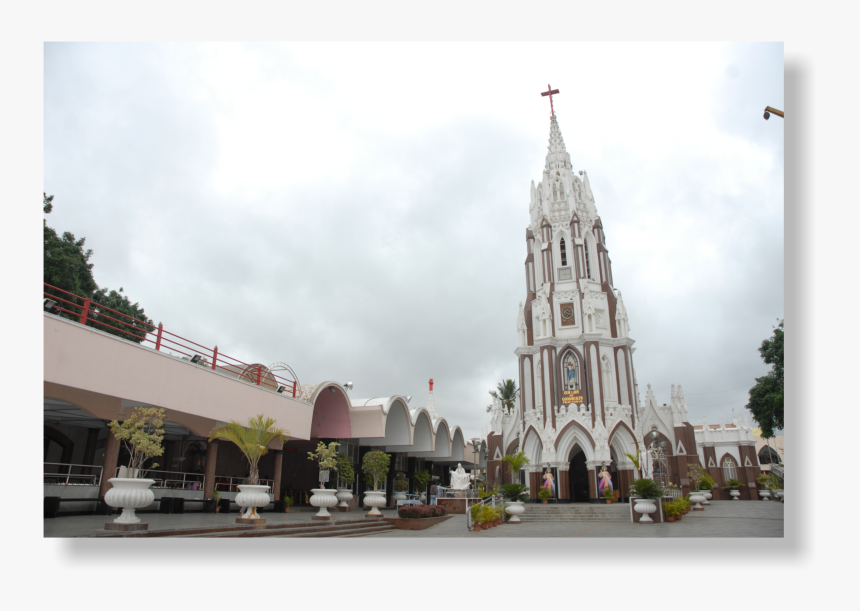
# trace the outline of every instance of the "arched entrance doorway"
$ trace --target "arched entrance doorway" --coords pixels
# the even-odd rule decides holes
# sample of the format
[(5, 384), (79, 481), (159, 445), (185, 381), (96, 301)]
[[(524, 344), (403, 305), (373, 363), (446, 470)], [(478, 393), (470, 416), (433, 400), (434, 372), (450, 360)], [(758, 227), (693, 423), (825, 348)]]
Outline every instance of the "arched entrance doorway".
[(571, 450), (569, 457), (570, 464), (568, 472), (569, 482), (570, 498), (571, 502), (589, 502), (589, 486), (588, 477), (589, 477), (585, 453), (579, 445), (575, 444)]

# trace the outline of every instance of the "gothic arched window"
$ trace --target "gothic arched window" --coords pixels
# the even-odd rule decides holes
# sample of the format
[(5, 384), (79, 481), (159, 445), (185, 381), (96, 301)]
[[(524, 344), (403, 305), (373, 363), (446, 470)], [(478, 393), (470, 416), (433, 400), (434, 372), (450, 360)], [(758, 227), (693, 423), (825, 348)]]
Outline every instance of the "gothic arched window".
[(737, 471), (736, 469), (737, 465), (731, 456), (726, 456), (722, 462), (723, 475), (726, 482), (731, 479), (737, 479)]
[(601, 365), (603, 384), (603, 388), (604, 396), (607, 400), (614, 401), (616, 398), (614, 378), (611, 365), (608, 358), (604, 355), (601, 360)]
[(560, 249), (561, 265), (563, 266), (567, 266), (566, 244), (564, 238), (562, 237), (559, 244)]
[(591, 270), (590, 258), (591, 242), (590, 234), (586, 234), (586, 236), (583, 244), (584, 248), (586, 271), (586, 276), (590, 279), (594, 279)]
[(759, 465), (773, 464), (780, 464), (781, 462), (778, 453), (768, 446), (764, 446), (758, 453)]

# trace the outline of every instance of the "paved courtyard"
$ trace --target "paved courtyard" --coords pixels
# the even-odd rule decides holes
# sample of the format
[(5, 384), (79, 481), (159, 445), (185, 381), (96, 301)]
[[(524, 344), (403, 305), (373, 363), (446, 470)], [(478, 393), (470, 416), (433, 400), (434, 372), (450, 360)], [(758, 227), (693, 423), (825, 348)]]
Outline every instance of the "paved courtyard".
[[(466, 516), (458, 515), (422, 531), (395, 530), (366, 536), (366, 538), (429, 537), (433, 538), (454, 537), (484, 538), (509, 537), (537, 538), (542, 537), (621, 537), (646, 537), (663, 538), (686, 537), (784, 537), (784, 504), (768, 501), (713, 501), (704, 511), (691, 511), (680, 522), (648, 525), (613, 522), (556, 522), (507, 524), (476, 533), (466, 530)], [(218, 514), (188, 513), (184, 514), (141, 514), (142, 521), (148, 523), (150, 530), (202, 528), (234, 525), (238, 513)], [(103, 525), (114, 517), (89, 515), (44, 519), (44, 537), (87, 537), (105, 533)], [(311, 522), (312, 511), (294, 511), (288, 514), (265, 513), (267, 524), (295, 524)], [(336, 519), (360, 520), (365, 513), (354, 511), (349, 513), (333, 514)], [(394, 511), (384, 511), (385, 517), (394, 517)]]
[(622, 537), (652, 537), (656, 538), (691, 537), (784, 537), (784, 504), (770, 501), (713, 501), (702, 511), (691, 511), (679, 522), (659, 524), (641, 524), (610, 522), (566, 522), (507, 524), (486, 531), (474, 532), (466, 531), (466, 516), (459, 516), (422, 531), (407, 531), (401, 530), (369, 535), (368, 538), (409, 537), (472, 537), (476, 538), (515, 537), (535, 538), (540, 537)]

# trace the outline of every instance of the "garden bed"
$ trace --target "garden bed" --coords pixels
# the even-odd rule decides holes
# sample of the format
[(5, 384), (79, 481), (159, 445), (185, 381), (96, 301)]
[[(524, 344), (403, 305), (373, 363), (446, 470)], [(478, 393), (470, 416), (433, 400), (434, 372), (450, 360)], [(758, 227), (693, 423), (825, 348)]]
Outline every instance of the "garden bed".
[(398, 512), (398, 517), (393, 520), (396, 529), (407, 530), (422, 530), (430, 527), (451, 517), (449, 516), (444, 508), (436, 506), (420, 506), (416, 507), (401, 507)]

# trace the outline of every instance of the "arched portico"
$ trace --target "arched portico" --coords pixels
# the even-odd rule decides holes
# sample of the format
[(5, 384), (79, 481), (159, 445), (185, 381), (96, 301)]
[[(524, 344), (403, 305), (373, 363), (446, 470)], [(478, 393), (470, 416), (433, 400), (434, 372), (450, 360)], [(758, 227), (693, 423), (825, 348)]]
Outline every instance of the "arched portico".
[(413, 422), (412, 445), (398, 445), (386, 446), (386, 451), (397, 452), (408, 452), (410, 455), (415, 456), (414, 452), (431, 452), (434, 448), (435, 436), (433, 432), (429, 414), (422, 408), (413, 411), (411, 421)]
[(405, 398), (397, 396), (390, 398), (383, 403), (383, 411), (385, 422), (384, 431), (384, 437), (364, 438), (359, 439), (361, 445), (409, 446), (411, 446), (413, 439), (413, 425), (406, 404)]
[(317, 386), (309, 398), (309, 402), (313, 403), (313, 408), (311, 428), (311, 436), (318, 438), (349, 439), (352, 435), (350, 416), (350, 402), (343, 387), (339, 384), (334, 382), (324, 382)]

